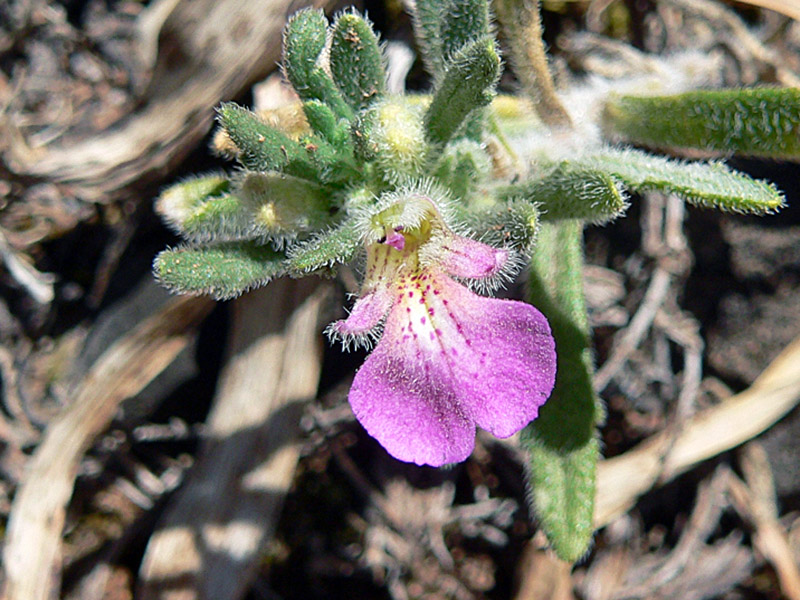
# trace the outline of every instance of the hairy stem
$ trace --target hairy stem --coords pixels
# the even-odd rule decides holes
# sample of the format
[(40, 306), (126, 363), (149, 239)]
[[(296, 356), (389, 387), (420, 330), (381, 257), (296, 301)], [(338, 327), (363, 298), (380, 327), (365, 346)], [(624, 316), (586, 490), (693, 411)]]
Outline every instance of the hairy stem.
[(494, 5), (497, 16), (510, 43), (511, 53), (510, 59), (527, 95), (531, 98), (537, 113), (544, 123), (551, 127), (570, 127), (572, 123), (569, 115), (556, 93), (553, 81), (548, 67), (546, 54), (542, 37), (542, 26), (537, 0), (495, 0)]

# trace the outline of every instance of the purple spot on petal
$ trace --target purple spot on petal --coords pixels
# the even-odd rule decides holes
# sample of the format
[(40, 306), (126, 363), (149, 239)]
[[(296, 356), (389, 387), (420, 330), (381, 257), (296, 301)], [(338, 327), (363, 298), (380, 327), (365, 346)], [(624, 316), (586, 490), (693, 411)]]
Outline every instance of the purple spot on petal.
[(423, 325), (427, 324), (426, 323), (426, 319), (427, 318), (423, 317), (420, 319), (420, 323)]

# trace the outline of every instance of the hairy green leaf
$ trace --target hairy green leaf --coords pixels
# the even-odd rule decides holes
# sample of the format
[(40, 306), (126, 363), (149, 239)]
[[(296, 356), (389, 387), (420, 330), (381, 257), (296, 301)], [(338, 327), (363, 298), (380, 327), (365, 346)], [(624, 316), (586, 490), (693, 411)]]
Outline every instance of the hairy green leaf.
[(565, 160), (545, 177), (533, 177), (526, 181), (501, 187), (497, 192), (500, 198), (521, 198), (539, 205), (542, 221), (551, 221), (567, 219), (578, 219), (595, 223), (603, 223), (624, 213), (628, 204), (620, 189), (620, 185), (613, 177), (603, 170), (572, 164)]
[[(447, 61), (470, 43), (483, 38), (489, 37), (489, 8), (487, 0), (448, 0), (441, 13), (440, 38), (441, 51), (444, 61)], [(484, 108), (479, 108), (467, 116), (455, 136), (481, 142), (486, 124), (486, 117)]]
[(331, 78), (319, 62), (327, 41), (327, 20), (322, 10), (306, 9), (297, 12), (289, 19), (284, 32), (284, 44), (283, 63), (286, 76), (302, 100), (317, 100), (328, 105), (338, 117), (351, 119), (353, 115), (352, 109), (347, 104)]
[(657, 148), (695, 148), (725, 154), (735, 154), (787, 159), (800, 159), (800, 88), (756, 88), (694, 91), (668, 96), (652, 96), (648, 97), (622, 96), (611, 97), (604, 108), (603, 124), (608, 137)]
[(359, 180), (362, 175), (361, 171), (354, 161), (352, 147), (348, 142), (340, 145), (335, 145), (317, 136), (305, 136), (300, 141), (308, 160), (312, 163), (316, 171), (316, 176), (319, 181), (325, 184), (338, 185), (349, 183)]
[(672, 160), (631, 149), (625, 150), (610, 150), (571, 159), (573, 167), (587, 168), (608, 173), (633, 191), (656, 190), (676, 194), (692, 204), (707, 207), (713, 207), (728, 211), (757, 214), (771, 213), (783, 206), (784, 197), (771, 183), (753, 179), (718, 162), (704, 163), (697, 162), (689, 163)]
[(346, 101), (357, 111), (371, 104), (385, 92), (385, 81), (386, 77), (383, 64), (383, 59), (377, 37), (368, 22), (355, 13), (344, 13), (339, 16), (333, 26), (330, 54), (330, 64), (331, 72)]
[(219, 119), (239, 151), (238, 158), (244, 167), (250, 170), (263, 172), (277, 171), (313, 181), (320, 181), (324, 183), (338, 184), (360, 178), (360, 173), (353, 160), (351, 147), (347, 142), (337, 147), (321, 137), (310, 135), (305, 136), (299, 141), (295, 141), (265, 122), (256, 114), (233, 103), (225, 103), (218, 109)]
[(491, 158), (482, 145), (469, 139), (464, 139), (448, 144), (445, 148), (434, 169), (434, 174), (445, 187), (447, 187), (453, 197), (465, 200), (476, 191), (477, 185), (487, 180), (491, 172), (492, 167)]
[(304, 148), (286, 135), (268, 124), (251, 111), (232, 102), (222, 104), (218, 110), (218, 119), (238, 150), (238, 159), (245, 168), (256, 171), (284, 171), (304, 178), (314, 178), (316, 169)]
[(182, 233), (184, 222), (195, 210), (210, 198), (225, 194), (230, 186), (229, 178), (219, 174), (198, 176), (175, 184), (163, 191), (155, 203), (155, 211), (160, 216), (178, 233)]
[(483, 206), (475, 207), (470, 212), (464, 211), (463, 220), (469, 224), (471, 229), (480, 237), (481, 241), (497, 247), (503, 246), (515, 249), (526, 255), (532, 250), (538, 234), (540, 213), (535, 205), (525, 200), (517, 199), (506, 201), (493, 201)]
[(163, 285), (177, 293), (197, 295), (208, 295), (218, 300), (231, 299), (251, 289), (265, 285), (272, 279), (285, 273), (284, 255), (269, 248), (249, 243), (226, 243), (209, 247), (182, 247), (165, 250), (158, 254), (154, 262), (154, 273)]
[(487, 36), (469, 43), (453, 55), (445, 67), (445, 73), (434, 94), (425, 116), (425, 124), (428, 141), (434, 144), (446, 144), (473, 111), (490, 103), (494, 94), (494, 87), (500, 73), (500, 60), (493, 40)]
[(228, 241), (251, 239), (257, 236), (252, 232), (254, 215), (256, 207), (236, 194), (226, 194), (211, 199), (197, 206), (184, 220), (179, 232), (185, 238), (193, 242)]
[(582, 248), (582, 222), (566, 221), (559, 224), (542, 224), (530, 272), (528, 300), (544, 313), (550, 323), (556, 342), (558, 364), (555, 388), (550, 398), (541, 409), (538, 418), (522, 431), (521, 442), (529, 457), (527, 473), (533, 510), (557, 555), (563, 560), (575, 562), (587, 551), (592, 539), (596, 466), (599, 455), (599, 445), (594, 428), (604, 417), (603, 408), (592, 387), (593, 366), (590, 349), (590, 337), (582, 286), (583, 253)]
[(343, 150), (347, 152), (351, 146), (349, 128), (344, 120), (339, 120), (330, 108), (325, 104), (316, 100), (304, 102), (303, 109), (307, 120), (312, 129), (321, 137), (335, 147)]
[(331, 267), (337, 264), (351, 261), (362, 246), (358, 229), (352, 221), (346, 221), (326, 231), (317, 233), (314, 237), (307, 241), (297, 244), (290, 249), (287, 260), (287, 271), (294, 276), (301, 276), (311, 272)]
[(426, 67), (428, 71), (434, 78), (438, 78), (443, 70), (443, 60), (440, 36), (440, 28), (441, 20), (447, 0), (417, 0), (414, 7), (413, 22), (415, 37)]
[(239, 183), (237, 192), (253, 210), (251, 232), (258, 238), (276, 240), (295, 238), (298, 234), (310, 232), (330, 225), (333, 208), (329, 191), (323, 187), (301, 179), (276, 173), (247, 173)]
[(271, 241), (278, 246), (302, 234), (331, 225), (331, 193), (325, 188), (306, 180), (275, 172), (257, 173), (249, 172), (237, 180), (232, 193), (212, 198), (198, 205), (183, 219), (178, 232), (192, 242), (217, 242), (255, 240), (262, 242)]
[(487, 0), (448, 0), (444, 5), (440, 13), (440, 20), (439, 35), (442, 55), (445, 60), (454, 55), (467, 44), (489, 36), (489, 8)]

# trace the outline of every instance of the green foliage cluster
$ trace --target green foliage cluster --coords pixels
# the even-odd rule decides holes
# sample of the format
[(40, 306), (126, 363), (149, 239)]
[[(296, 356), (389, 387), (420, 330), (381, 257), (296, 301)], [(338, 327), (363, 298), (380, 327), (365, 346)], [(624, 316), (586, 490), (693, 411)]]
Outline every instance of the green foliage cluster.
[[(503, 138), (503, 113), (491, 107), (502, 66), (487, 0), (417, 0), (414, 20), (417, 44), (434, 83), (430, 96), (388, 95), (382, 46), (370, 23), (356, 12), (343, 12), (330, 23), (322, 11), (309, 9), (295, 13), (285, 27), (283, 73), (300, 98), (303, 127), (284, 127), (232, 102), (218, 107), (218, 123), (240, 168), (229, 174), (204, 175), (173, 185), (158, 198), (156, 209), (186, 243), (160, 253), (153, 264), (156, 276), (173, 291), (229, 299), (278, 277), (332, 272), (337, 265), (355, 260), (364, 246), (358, 215), (400, 189), (444, 189), (454, 202), (457, 216), (485, 241), (517, 247), (530, 262), (529, 297), (551, 321), (560, 357), (556, 390), (539, 417), (521, 436), (530, 457), (529, 480), (534, 511), (560, 557), (577, 561), (591, 541), (595, 467), (600, 450), (595, 431), (604, 411), (593, 391), (590, 339), (582, 293), (582, 229), (585, 223), (602, 223), (624, 214), (630, 192), (658, 190), (680, 196), (690, 203), (758, 215), (779, 209), (784, 199), (772, 185), (754, 180), (717, 162), (682, 162), (611, 144), (623, 141), (656, 148), (682, 148), (782, 157), (798, 157), (797, 117), (800, 97), (795, 89), (700, 91), (661, 97), (609, 96), (598, 124), (606, 139), (565, 157), (556, 140), (535, 157), (520, 156), (521, 170), (502, 167), (511, 144)], [(501, 0), (511, 5), (524, 0)]]
[[(355, 12), (344, 12), (330, 24), (322, 11), (309, 9), (296, 12), (287, 24), (284, 36), (283, 70), (300, 99), (307, 126), (297, 135), (240, 106), (227, 102), (218, 109), (218, 122), (242, 170), (230, 176), (209, 175), (182, 182), (163, 192), (156, 209), (188, 244), (161, 252), (154, 264), (156, 276), (168, 287), (182, 293), (209, 294), (218, 299), (228, 299), (281, 275), (298, 276), (323, 271), (354, 258), (361, 247), (357, 217), (360, 208), (403, 186), (439, 184), (458, 198), (467, 199), (484, 191), (492, 159), (480, 142), (484, 135), (484, 107), (491, 102), (501, 65), (495, 42), (489, 31), (489, 14), (487, 2), (420, 2), (419, 18), (429, 10), (437, 14), (419, 30), (430, 44), (426, 59), (436, 65), (433, 95), (423, 100), (387, 94), (385, 66), (381, 45), (369, 22)], [(522, 222), (507, 223), (515, 230), (535, 230), (536, 221), (521, 216)]]

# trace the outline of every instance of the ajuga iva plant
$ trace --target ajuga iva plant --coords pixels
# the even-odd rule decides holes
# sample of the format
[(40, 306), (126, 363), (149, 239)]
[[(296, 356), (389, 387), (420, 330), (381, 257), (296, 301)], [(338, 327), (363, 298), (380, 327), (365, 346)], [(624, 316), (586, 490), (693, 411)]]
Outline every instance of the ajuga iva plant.
[[(671, 86), (654, 95), (659, 78), (588, 86), (558, 95), (550, 80), (540, 36), (538, 12), (524, 0), (499, 0), (493, 5), (510, 45), (510, 60), (536, 113), (525, 112), (520, 98), (495, 96), (502, 65), (487, 0), (417, 0), (414, 21), (418, 46), (434, 82), (429, 96), (387, 94), (382, 46), (368, 21), (355, 12), (343, 12), (330, 23), (320, 10), (302, 10), (291, 16), (284, 33), (283, 70), (299, 99), (296, 118), (277, 123), (231, 102), (217, 108), (222, 145), (239, 166), (229, 174), (201, 175), (168, 188), (156, 202), (157, 210), (186, 243), (158, 254), (153, 268), (160, 282), (177, 292), (229, 299), (278, 277), (334, 273), (338, 264), (359, 262), (364, 273), (360, 293), (347, 318), (330, 324), (327, 334), (347, 346), (375, 346), (354, 378), (348, 399), (359, 422), (397, 459), (437, 467), (467, 459), (473, 449), (476, 427), (505, 438), (521, 431), (533, 510), (560, 558), (575, 561), (585, 552), (591, 540), (598, 427), (605, 412), (592, 387), (590, 336), (582, 292), (582, 227), (615, 219), (625, 212), (630, 191), (661, 190), (700, 205), (759, 215), (779, 209), (784, 199), (773, 186), (732, 170), (720, 162), (682, 162), (618, 144), (628, 142), (656, 149), (678, 147), (779, 157), (797, 157), (798, 92), (778, 89), (693, 91), (693, 78), (670, 62)], [(522, 270), (527, 273), (526, 301), (495, 299), (491, 293)]]

